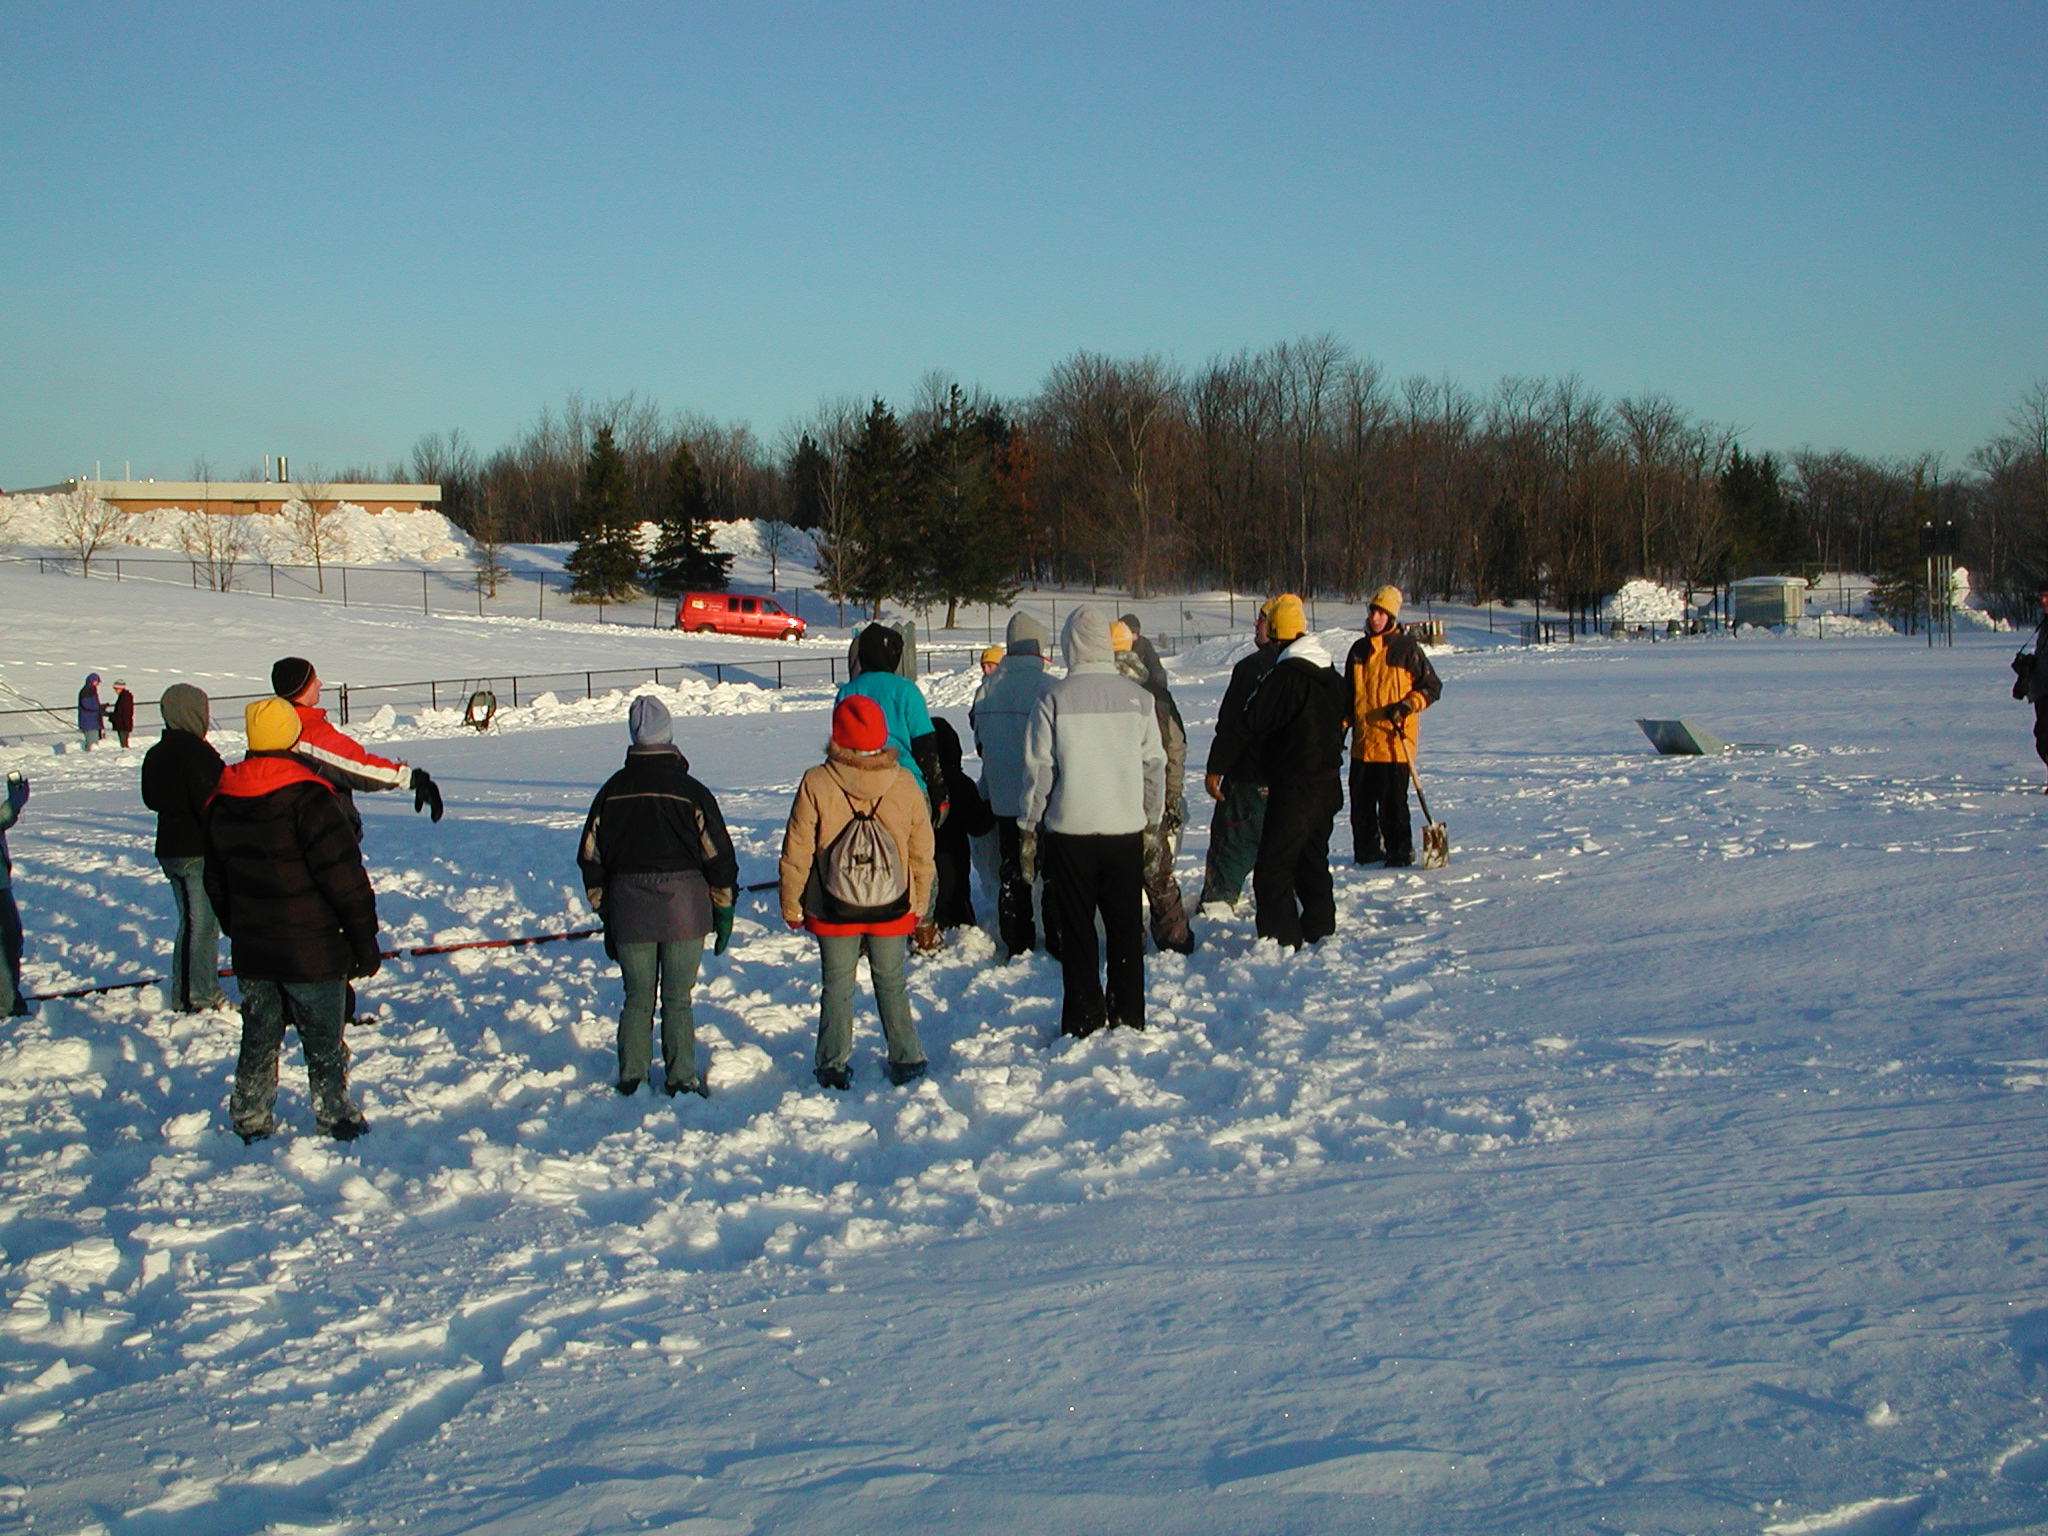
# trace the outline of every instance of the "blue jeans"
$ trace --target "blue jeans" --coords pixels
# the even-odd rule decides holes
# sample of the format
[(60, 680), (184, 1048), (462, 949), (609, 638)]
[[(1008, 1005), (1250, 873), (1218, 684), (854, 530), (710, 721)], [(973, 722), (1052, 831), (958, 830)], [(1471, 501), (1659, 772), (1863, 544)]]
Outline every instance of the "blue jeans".
[(343, 1035), (345, 981), (285, 982), (241, 978), (243, 1030), (230, 1108), (233, 1127), (240, 1134), (268, 1134), (273, 1128), (281, 1046), (287, 1025), (297, 1028), (305, 1056), (316, 1123), (323, 1133), (362, 1115), (348, 1095), (346, 1075), (348, 1054)]
[(619, 1081), (637, 1083), (646, 1080), (651, 1065), (651, 1039), (657, 991), (660, 997), (662, 1048), (667, 1086), (680, 1092), (699, 1083), (691, 996), (701, 961), (704, 942), (700, 939), (615, 944), (626, 992), (618, 1033)]
[(821, 1013), (815, 1065), (820, 1069), (845, 1070), (851, 1057), (854, 995), (857, 964), (862, 952), (866, 952), (890, 1061), (897, 1064), (920, 1063), (925, 1057), (908, 1002), (905, 973), (909, 940), (907, 935), (819, 935), (822, 975)]
[(204, 858), (193, 856), (159, 860), (172, 889), (179, 919), (168, 995), (174, 1008), (183, 1013), (225, 1006), (228, 1001), (218, 978), (219, 927), (203, 883)]

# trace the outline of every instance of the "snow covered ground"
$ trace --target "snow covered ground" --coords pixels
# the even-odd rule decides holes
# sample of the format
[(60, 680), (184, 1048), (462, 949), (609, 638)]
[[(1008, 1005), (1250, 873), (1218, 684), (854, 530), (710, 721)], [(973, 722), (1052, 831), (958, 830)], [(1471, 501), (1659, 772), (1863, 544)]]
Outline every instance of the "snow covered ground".
[[(611, 1089), (616, 976), (590, 941), (391, 963), (361, 990), (376, 1019), (350, 1036), (373, 1136), (345, 1149), (312, 1136), (300, 1063), (287, 1058), (279, 1139), (245, 1150), (224, 1125), (237, 1021), (166, 1013), (155, 988), (49, 1005), (0, 1036), (0, 1525), (56, 1533), (731, 1533), (785, 1531), (1985, 1532), (2048, 1529), (2048, 1349), (2039, 898), (2048, 852), (2027, 711), (2006, 698), (2008, 641), (1960, 635), (1952, 652), (1901, 640), (1724, 639), (1447, 653), (1422, 765), (1456, 851), (1442, 873), (1339, 869), (1340, 935), (1296, 959), (1254, 945), (1249, 912), (1198, 922), (1198, 952), (1149, 960), (1150, 1030), (1056, 1043), (1057, 972), (967, 932), (912, 976), (933, 1077), (909, 1091), (885, 1087), (871, 1010), (863, 1015), (851, 1096), (812, 1087), (815, 952), (757, 895), (698, 991), (711, 1100), (620, 1100)], [(623, 699), (533, 711), (484, 738), (402, 715), (374, 734), (434, 770), (450, 805), (438, 827), (393, 800), (366, 800), (368, 856), (393, 945), (583, 927), (572, 842), (591, 793), (624, 751)], [(156, 590), (91, 587), (0, 573), (11, 633), (0, 681), (50, 691), (124, 642), (164, 675), (252, 681), (287, 649), (395, 670), (422, 651), (467, 668), (465, 643), (562, 660), (553, 628), (373, 615)], [(161, 970), (172, 931), (130, 753), (0, 752), (36, 780), (12, 849), (35, 990)], [(705, 688), (680, 693), (679, 741), (726, 806), (749, 882), (768, 879), (790, 789), (826, 735), (823, 696)], [(1779, 752), (1657, 759), (1632, 720), (1676, 714)], [(1220, 645), (1175, 671), (1200, 761), (1225, 675)], [(574, 647), (648, 648), (650, 635), (574, 635)], [(1205, 838), (1198, 824), (1180, 866), (1192, 898)]]

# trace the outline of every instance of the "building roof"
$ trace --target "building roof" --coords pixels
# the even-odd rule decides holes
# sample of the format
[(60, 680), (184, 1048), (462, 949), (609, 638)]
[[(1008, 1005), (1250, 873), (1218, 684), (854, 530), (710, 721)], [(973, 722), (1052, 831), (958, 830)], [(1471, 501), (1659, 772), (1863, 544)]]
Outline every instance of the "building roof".
[(82, 488), (109, 502), (137, 499), (227, 501), (289, 500), (308, 490), (316, 491), (320, 500), (340, 500), (366, 504), (373, 501), (439, 502), (442, 494), (439, 484), (360, 483), (305, 480), (278, 482), (195, 481), (78, 479), (56, 485), (32, 488), (15, 494), (63, 494)]

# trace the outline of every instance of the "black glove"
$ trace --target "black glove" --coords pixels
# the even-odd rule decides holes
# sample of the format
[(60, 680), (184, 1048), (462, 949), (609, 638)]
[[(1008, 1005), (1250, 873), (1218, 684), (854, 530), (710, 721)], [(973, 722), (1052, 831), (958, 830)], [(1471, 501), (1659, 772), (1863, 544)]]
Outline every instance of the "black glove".
[(431, 820), (437, 824), (442, 818), (444, 810), (442, 796), (429, 775), (423, 769), (413, 768), (412, 773), (412, 784), (415, 795), (415, 811), (430, 809)]
[(352, 980), (375, 976), (381, 968), (381, 957), (373, 942), (366, 950), (358, 951), (350, 966), (348, 975)]
[(1410, 705), (1404, 701), (1398, 701), (1387, 708), (1387, 718), (1395, 730), (1401, 730), (1406, 719), (1413, 711)]

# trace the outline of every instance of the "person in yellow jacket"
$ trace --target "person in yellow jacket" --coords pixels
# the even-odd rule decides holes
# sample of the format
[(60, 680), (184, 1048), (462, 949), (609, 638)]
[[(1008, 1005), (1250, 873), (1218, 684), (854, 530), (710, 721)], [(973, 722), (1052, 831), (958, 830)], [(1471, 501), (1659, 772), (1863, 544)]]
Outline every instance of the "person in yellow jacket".
[(1350, 650), (1344, 669), (1350, 703), (1352, 754), (1349, 777), (1355, 859), (1360, 866), (1383, 861), (1388, 868), (1414, 864), (1414, 842), (1407, 797), (1410, 769), (1418, 742), (1418, 715), (1441, 697), (1441, 683), (1423, 649), (1398, 622), (1404, 596), (1392, 585), (1381, 588), (1372, 599), (1365, 632)]

